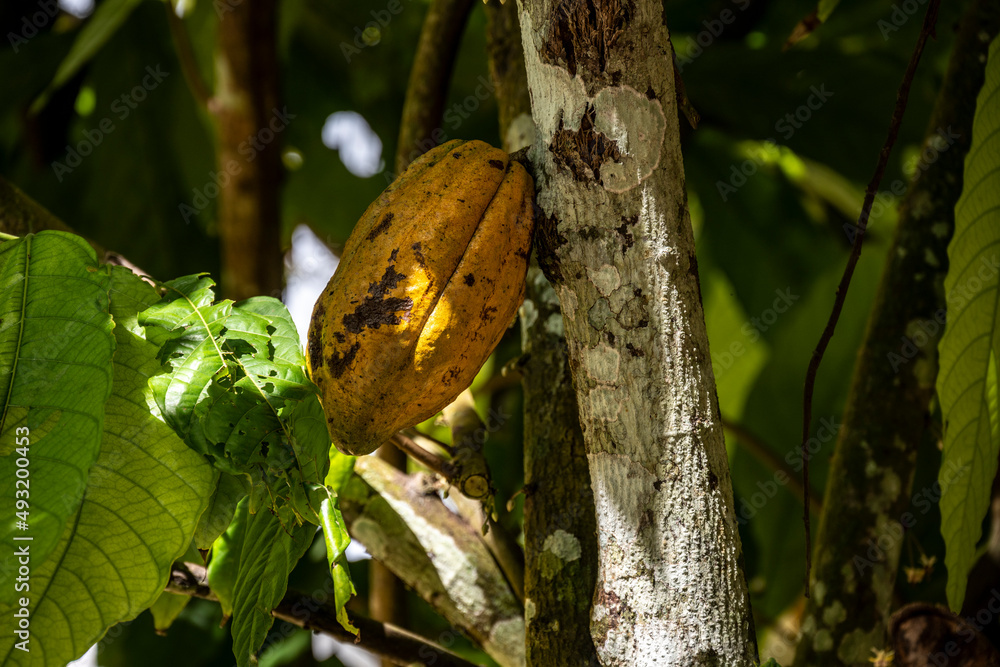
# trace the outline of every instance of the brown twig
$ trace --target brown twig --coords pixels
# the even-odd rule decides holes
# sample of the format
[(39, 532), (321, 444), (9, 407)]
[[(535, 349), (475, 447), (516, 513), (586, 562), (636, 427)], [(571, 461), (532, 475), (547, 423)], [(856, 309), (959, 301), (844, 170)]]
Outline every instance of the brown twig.
[[(820, 362), (832, 337), (845, 302), (848, 289), (859, 259), (871, 209), (901, 124), (913, 78), (928, 38), (933, 34), (937, 16), (940, 0), (930, 0), (921, 31), (898, 91), (887, 137), (880, 151), (875, 172), (867, 188), (852, 247), (842, 278), (838, 286), (831, 314), (809, 362), (804, 387), (802, 440), (800, 447), (803, 463), (802, 485), (804, 489), (809, 489), (809, 466), (807, 444), (810, 434), (813, 392)], [(806, 503), (803, 515), (806, 551), (805, 596), (809, 597), (809, 583), (811, 567), (811, 547), (810, 506)]]
[(450, 461), (429, 451), (408, 436), (400, 432), (394, 435), (390, 442), (423, 466), (449, 480), (455, 477), (457, 473)]
[(454, 63), (467, 19), (473, 4), (472, 0), (433, 0), (428, 9), (415, 55), (404, 104), (398, 141), (395, 167), (397, 174), (402, 172), (414, 159), (439, 143), (443, 137), (441, 126), (446, 98)]
[[(475, 663), (470, 662), (416, 635), (397, 627), (350, 613), (350, 620), (360, 631), (356, 638), (337, 623), (335, 610), (325, 605), (318, 604), (317, 599), (289, 590), (275, 609), (271, 612), (274, 617), (304, 629), (322, 633), (344, 642), (356, 642), (367, 651), (398, 664), (453, 667), (476, 667)], [(207, 584), (206, 570), (202, 565), (187, 562), (173, 566), (165, 590), (172, 593), (216, 601), (216, 597)]]

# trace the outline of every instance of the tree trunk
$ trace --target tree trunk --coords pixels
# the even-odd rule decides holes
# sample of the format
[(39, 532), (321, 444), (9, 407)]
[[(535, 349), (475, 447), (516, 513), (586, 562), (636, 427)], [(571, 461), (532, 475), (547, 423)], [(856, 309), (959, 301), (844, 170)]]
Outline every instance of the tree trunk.
[(947, 249), (954, 229), (954, 209), (962, 190), (964, 160), (970, 145), (977, 94), (982, 86), (989, 43), (1000, 27), (1000, 7), (991, 0), (975, 0), (964, 17), (925, 140), (922, 162), (900, 208), (899, 222), (868, 325), (865, 341), (854, 370), (851, 390), (831, 464), (816, 547), (817, 561), (795, 661), (795, 666), (867, 665), (873, 648), (883, 648), (905, 531), (902, 522), (927, 520), (911, 503), (911, 490), (919, 447), (935, 445), (927, 427), (938, 367), (937, 344), (944, 325), (945, 296), (941, 286), (948, 269)]
[(277, 15), (275, 0), (248, 0), (226, 5), (219, 22), (218, 50), (216, 57), (216, 92), (209, 106), (217, 117), (219, 132), (218, 161), (219, 200), (218, 205), (219, 232), (222, 248), (222, 290), (226, 297), (238, 300), (258, 295), (280, 296), (283, 266), (282, 259), (279, 189), (282, 174), (280, 134), (295, 114), (288, 114), (280, 107), (275, 27)]
[[(593, 496), (558, 298), (534, 261), (528, 270), (524, 302), (520, 311), (523, 359), (525, 491), (523, 514), (525, 557), (525, 642), (527, 667), (575, 667), (596, 665), (597, 659), (589, 623), (596, 572), (597, 547)], [(499, 111), (500, 136), (504, 138), (504, 150), (512, 153), (532, 144), (534, 132), (516, 4), (488, 4), (487, 50)]]
[(755, 665), (756, 644), (733, 505), (732, 489), (708, 348), (681, 158), (672, 55), (661, 3), (650, 0), (520, 0), (522, 37), (537, 136), (530, 156), (538, 185), (540, 260), (560, 299), (595, 501), (599, 549), (597, 584), (590, 630), (603, 666)]

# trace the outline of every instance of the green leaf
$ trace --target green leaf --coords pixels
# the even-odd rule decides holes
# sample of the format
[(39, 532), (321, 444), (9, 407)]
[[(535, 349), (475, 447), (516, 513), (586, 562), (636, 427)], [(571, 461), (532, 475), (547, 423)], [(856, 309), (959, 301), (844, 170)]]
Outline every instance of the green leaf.
[(195, 545), (200, 549), (206, 549), (212, 547), (213, 543), (226, 531), (232, 521), (239, 502), (247, 495), (249, 485), (245, 476), (236, 476), (225, 473), (219, 473), (218, 481), (207, 508), (200, 520), (194, 538)]
[[(0, 500), (0, 540), (11, 545), (13, 536), (31, 536), (32, 564), (41, 564), (54, 549), (83, 496), (88, 472), (100, 450), (104, 406), (112, 387), (112, 355), (115, 346), (108, 300), (109, 273), (99, 268), (94, 250), (79, 237), (59, 232), (45, 232), (0, 244)], [(13, 576), (18, 568), (11, 550), (4, 550), (0, 572), (0, 600), (14, 600)], [(15, 510), (16, 493), (30, 504), (26, 531), (17, 529)], [(15, 470), (28, 470), (31, 478), (18, 482)], [(28, 450), (15, 451), (15, 443), (28, 444)], [(27, 467), (16, 466), (26, 458)]]
[(154, 603), (149, 609), (154, 621), (154, 627), (158, 634), (164, 635), (179, 615), (187, 605), (191, 598), (186, 595), (180, 595), (163, 591)]
[(985, 82), (978, 98), (971, 149), (966, 159), (963, 191), (955, 210), (956, 229), (948, 250), (950, 266), (945, 285), (948, 315), (946, 329), (939, 345), (940, 363), (937, 385), (945, 429), (940, 473), (942, 532), (946, 545), (947, 593), (950, 608), (957, 612), (963, 604), (968, 574), (975, 559), (975, 550), (990, 501), (991, 486), (997, 470), (998, 450), (997, 362), (1000, 351), (1000, 291), (997, 286), (1000, 263), (1000, 39), (991, 44)]
[(305, 366), (305, 358), (302, 348), (299, 334), (289, 312), (282, 302), (269, 297), (254, 297), (240, 302), (236, 306), (237, 310), (255, 313), (266, 317), (274, 330), (271, 336), (271, 343), (274, 348), (273, 358), (292, 365)]
[(310, 525), (300, 526), (287, 530), (279, 518), (265, 510), (248, 517), (234, 590), (232, 631), (233, 635), (233, 648), (239, 667), (252, 664), (274, 620), (270, 613), (285, 595), (289, 575), (294, 566), (309, 547), (315, 534), (315, 527)]
[(98, 5), (93, 15), (86, 21), (70, 51), (60, 65), (53, 79), (45, 89), (32, 104), (29, 112), (36, 113), (45, 106), (51, 94), (63, 85), (78, 72), (80, 68), (90, 60), (122, 25), (135, 7), (139, 5), (142, 0), (106, 0)]
[[(43, 563), (33, 559), (29, 603), (31, 614), (30, 654), (14, 649), (14, 638), (0, 647), (0, 665), (61, 665), (82, 655), (112, 624), (133, 618), (156, 601), (165, 585), (172, 562), (188, 548), (198, 520), (208, 503), (214, 471), (202, 458), (190, 450), (156, 414), (148, 386), (150, 376), (159, 371), (155, 347), (123, 326), (115, 328), (114, 384), (105, 406), (99, 457), (89, 471), (84, 499), (65, 527), (52, 557)], [(116, 266), (111, 274), (111, 294), (125, 293), (142, 300), (142, 292), (152, 301), (156, 294), (128, 271)], [(127, 321), (129, 313), (113, 298), (110, 311)], [(10, 618), (16, 607), (0, 604), (0, 614)]]
[(239, 503), (231, 522), (225, 532), (216, 539), (212, 547), (212, 555), (207, 570), (209, 586), (219, 599), (225, 618), (232, 617), (235, 584), (249, 515), (248, 510), (249, 500), (245, 497)]
[(334, 448), (330, 448), (330, 455), (329, 470), (325, 479), (325, 485), (331, 489), (338, 494), (353, 472), (355, 460), (355, 457), (344, 454)]
[(347, 527), (340, 510), (337, 497), (329, 496), (320, 502), (320, 517), (331, 575), (334, 583), (334, 602), (337, 620), (344, 629), (357, 635), (359, 630), (351, 624), (346, 611), (346, 604), (356, 592), (348, 568), (345, 556), (345, 551), (351, 540), (348, 534)]

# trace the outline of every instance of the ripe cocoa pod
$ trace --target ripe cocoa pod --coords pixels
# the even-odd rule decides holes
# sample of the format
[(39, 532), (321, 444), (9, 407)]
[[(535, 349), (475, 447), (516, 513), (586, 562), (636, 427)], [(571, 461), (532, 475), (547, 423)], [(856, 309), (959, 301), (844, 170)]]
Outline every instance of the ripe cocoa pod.
[(433, 416), (466, 389), (499, 341), (521, 303), (533, 228), (533, 182), (525, 170), (504, 152), (479, 141), (455, 140), (433, 149), (414, 162), (365, 212), (347, 241), (338, 268), (314, 308), (308, 338), (308, 361), (312, 378), (320, 388), (329, 431), (334, 444), (345, 453), (361, 455), (374, 451), (397, 431)]

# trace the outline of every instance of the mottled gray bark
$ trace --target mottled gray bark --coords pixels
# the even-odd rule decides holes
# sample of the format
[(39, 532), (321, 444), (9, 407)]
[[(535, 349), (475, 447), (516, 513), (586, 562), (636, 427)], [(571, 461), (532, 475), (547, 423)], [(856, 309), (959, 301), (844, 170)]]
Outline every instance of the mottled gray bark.
[(661, 3), (650, 0), (521, 0), (521, 27), (536, 136), (531, 156), (538, 188), (540, 259), (560, 299), (594, 494), (599, 547), (597, 584), (591, 628), (599, 659), (604, 666), (754, 665), (756, 646), (733, 505), (732, 490), (700, 296), (692, 232), (686, 202), (670, 44)]
[(916, 180), (910, 184), (900, 210), (898, 227), (877, 294), (862, 350), (855, 367), (851, 391), (830, 468), (816, 548), (816, 564), (795, 662), (797, 666), (868, 665), (872, 648), (883, 648), (905, 529), (926, 518), (912, 505), (911, 490), (918, 448), (935, 445), (928, 412), (938, 368), (937, 343), (944, 326), (944, 281), (948, 265), (947, 247), (954, 229), (954, 208), (962, 189), (963, 163), (970, 144), (977, 93), (982, 85), (988, 47), (1000, 24), (1000, 6), (989, 0), (975, 0), (963, 20), (947, 74), (932, 115)]

